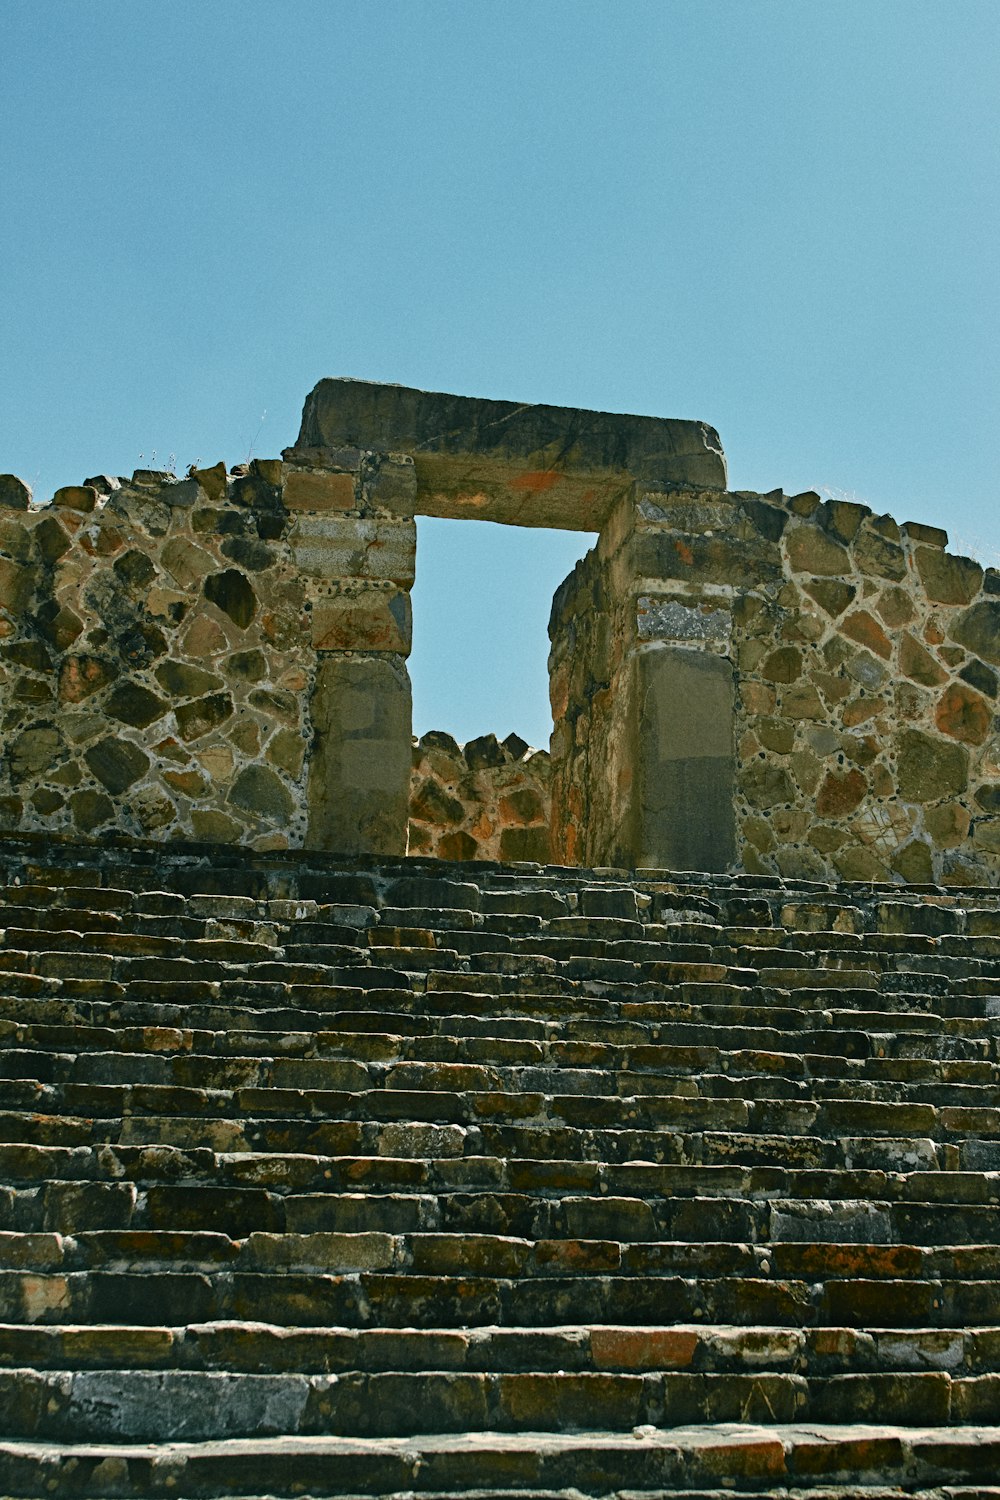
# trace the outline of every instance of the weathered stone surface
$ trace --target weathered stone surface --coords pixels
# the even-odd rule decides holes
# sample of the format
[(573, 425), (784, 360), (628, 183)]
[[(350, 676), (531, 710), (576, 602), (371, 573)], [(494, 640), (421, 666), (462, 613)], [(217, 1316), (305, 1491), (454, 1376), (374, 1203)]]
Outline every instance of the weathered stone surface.
[(840, 623), (840, 630), (846, 636), (887, 660), (891, 657), (892, 651), (891, 643), (882, 628), (867, 610), (855, 610)]
[(725, 489), (725, 464), (717, 434), (704, 424), (466, 398), (351, 380), (322, 380), (307, 399), (295, 450), (288, 455), (348, 447), (414, 455), (418, 485), (417, 509), (422, 514), (478, 513), (485, 519), (588, 530), (597, 528), (629, 478)]
[(322, 663), (317, 673), (310, 708), (315, 740), (310, 766), (308, 790), (310, 846), (347, 853), (364, 852), (404, 853), (406, 844), (411, 756), (409, 680), (402, 660), (393, 657), (333, 656)]
[(903, 549), (868, 526), (862, 529), (855, 539), (852, 550), (854, 561), (860, 572), (865, 575), (902, 581), (906, 576), (906, 560)]
[(32, 494), (30, 487), (17, 477), (11, 474), (0, 474), (0, 506), (17, 510), (27, 510), (30, 505)]
[(205, 695), (223, 686), (222, 680), (217, 674), (206, 671), (190, 662), (174, 659), (168, 659), (157, 666), (154, 674), (158, 683), (172, 698), (183, 700)]
[(25, 780), (38, 772), (47, 770), (53, 766), (63, 747), (63, 738), (58, 728), (50, 724), (43, 724), (25, 730), (13, 740), (9, 751), (10, 774), (14, 781)]
[(921, 582), (930, 600), (942, 603), (956, 605), (969, 604), (981, 589), (983, 580), (983, 568), (971, 559), (948, 554), (936, 547), (924, 547), (915, 548), (914, 557)]
[(85, 760), (96, 777), (111, 795), (120, 795), (147, 773), (150, 763), (149, 756), (138, 746), (129, 741), (109, 737), (99, 742), (85, 752)]
[(0, 557), (0, 608), (12, 615), (19, 615), (30, 602), (36, 582), (36, 574), (33, 568)]
[(725, 869), (735, 852), (734, 782), (733, 675), (729, 661), (666, 646), (638, 657), (641, 709), (636, 748), (639, 807), (638, 837), (642, 840), (637, 865), (681, 869)]
[(992, 710), (982, 696), (963, 684), (955, 682), (951, 684), (942, 695), (935, 712), (935, 724), (942, 733), (952, 738), (974, 745), (982, 744), (989, 736), (993, 722)]
[[(222, 664), (225, 676), (231, 680), (244, 683), (257, 683), (268, 676), (268, 663), (264, 652), (256, 648), (249, 650), (231, 653)], [(217, 681), (212, 685), (221, 686), (221, 682)]]
[(989, 697), (995, 698), (1000, 690), (1000, 681), (997, 674), (980, 661), (973, 659), (965, 664), (959, 673), (960, 678), (971, 686)]
[(886, 625), (892, 627), (909, 624), (916, 614), (914, 601), (906, 590), (900, 587), (891, 587), (883, 590), (879, 596), (875, 608)]
[(962, 844), (969, 834), (970, 822), (970, 812), (959, 803), (946, 803), (939, 806), (927, 808), (924, 814), (924, 825), (938, 848), (955, 848)]
[(168, 703), (139, 683), (127, 680), (118, 684), (107, 697), (105, 708), (110, 717), (138, 728), (144, 728), (163, 716), (168, 710)]
[(409, 655), (412, 637), (412, 617), (409, 593), (399, 589), (383, 587), (358, 588), (340, 586), (333, 594), (316, 599), (313, 603), (310, 618), (311, 642), (317, 651), (349, 650), (384, 651)]
[(429, 777), (417, 786), (410, 799), (410, 817), (427, 823), (455, 825), (461, 822), (465, 813), (464, 805), (456, 798), (449, 795), (439, 783)]
[(968, 766), (968, 752), (960, 745), (948, 744), (918, 730), (906, 730), (897, 737), (897, 774), (900, 793), (906, 800), (917, 802), (937, 801), (964, 791), (967, 784)]
[(637, 626), (640, 639), (684, 641), (728, 642), (731, 634), (731, 614), (727, 609), (713, 608), (711, 604), (691, 607), (676, 600), (658, 600), (648, 596), (640, 596), (637, 602)]
[(1000, 665), (1000, 601), (988, 599), (973, 606), (960, 615), (949, 631), (950, 636), (978, 656), (995, 665)]
[(257, 599), (249, 580), (236, 569), (228, 569), (220, 573), (213, 574), (204, 580), (204, 595), (242, 629), (247, 629), (257, 612)]
[(333, 473), (321, 470), (293, 469), (288, 473), (283, 492), (284, 503), (292, 510), (347, 511), (354, 509), (358, 505), (357, 478), (353, 473)]
[(853, 585), (835, 579), (821, 579), (805, 584), (805, 591), (811, 597), (832, 617), (838, 616), (848, 607), (855, 597), (857, 590)]
[(899, 654), (900, 669), (907, 678), (926, 686), (938, 686), (947, 679), (947, 672), (931, 653), (908, 632), (904, 632), (900, 641)]
[(795, 573), (840, 577), (850, 572), (850, 564), (848, 554), (842, 545), (814, 526), (804, 523), (785, 533), (785, 543), (790, 564)]
[(910, 542), (923, 543), (934, 547), (945, 548), (948, 543), (948, 534), (945, 530), (922, 523), (911, 521), (902, 523), (901, 532)]
[[(210, 574), (215, 564), (210, 553), (187, 538), (177, 537), (168, 541), (161, 555), (164, 566), (181, 588), (190, 589)], [(213, 598), (213, 602), (219, 603), (218, 599)]]
[(240, 823), (220, 811), (209, 809), (194, 809), (190, 817), (195, 838), (219, 843), (234, 843), (240, 840), (244, 830)]
[(801, 676), (803, 664), (801, 652), (793, 647), (783, 647), (771, 653), (761, 665), (761, 675), (768, 681), (784, 683), (794, 682)]
[(224, 499), (226, 491), (227, 475), (225, 464), (221, 461), (214, 466), (199, 469), (194, 467), (190, 471), (190, 477), (196, 481), (210, 502)]
[(98, 499), (98, 490), (94, 485), (87, 484), (82, 486), (67, 486), (56, 490), (53, 496), (52, 505), (57, 508), (88, 514), (95, 510)]
[(464, 759), (472, 771), (503, 765), (507, 758), (503, 748), (493, 733), (468, 741), (464, 747)]
[(295, 565), (305, 576), (325, 581), (339, 579), (389, 580), (401, 588), (408, 588), (415, 578), (416, 528), (413, 520), (303, 513), (296, 517), (289, 539)]
[(819, 815), (824, 818), (838, 817), (854, 811), (862, 801), (867, 791), (867, 783), (863, 773), (856, 769), (843, 772), (828, 771), (817, 796), (816, 808)]
[(500, 835), (500, 858), (507, 861), (533, 861), (546, 862), (550, 857), (549, 832), (543, 825), (533, 827), (516, 827), (505, 828)]
[(870, 508), (860, 503), (834, 499), (828, 499), (822, 504), (817, 512), (817, 519), (826, 531), (844, 543), (850, 543), (855, 537), (864, 518), (871, 515)]
[(234, 706), (231, 696), (227, 693), (215, 693), (194, 701), (183, 704), (174, 710), (180, 735), (186, 742), (199, 738), (217, 727), (232, 715)]
[[(483, 737), (477, 754), (476, 746), (461, 748), (450, 735), (430, 730), (414, 748), (410, 800), (409, 853), (423, 852), (444, 859), (534, 859), (542, 855), (510, 850), (546, 849), (545, 858), (550, 858), (551, 761), (547, 753), (532, 750), (524, 740), (512, 733), (501, 743), (493, 736)], [(503, 843), (506, 830), (532, 828), (533, 839)]]
[(81, 833), (88, 834), (110, 821), (114, 814), (114, 805), (108, 796), (90, 788), (73, 793), (69, 799), (69, 803), (74, 825)]
[(291, 817), (293, 805), (289, 791), (278, 775), (266, 766), (253, 765), (244, 768), (236, 778), (229, 793), (228, 800), (231, 804), (255, 816), (280, 825), (286, 824)]

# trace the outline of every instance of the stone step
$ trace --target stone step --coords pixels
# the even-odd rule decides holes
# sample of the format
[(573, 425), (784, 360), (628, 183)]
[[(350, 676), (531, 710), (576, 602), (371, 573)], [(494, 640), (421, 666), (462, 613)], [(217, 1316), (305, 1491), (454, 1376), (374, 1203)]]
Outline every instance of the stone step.
[[(959, 1060), (978, 1073), (974, 1081), (941, 1080), (923, 1059), (896, 1058), (828, 1059), (815, 1054), (816, 1072), (803, 1055), (742, 1049), (738, 1051), (654, 1044), (626, 1049), (560, 1044), (533, 1045), (539, 1062), (523, 1057), (533, 1044), (507, 1044), (507, 1050), (523, 1054), (521, 1063), (485, 1060), (506, 1051), (502, 1043), (491, 1049), (487, 1039), (469, 1047), (397, 1046), (396, 1055), (357, 1059), (357, 1050), (338, 1045), (334, 1056), (315, 1054), (332, 1051), (302, 1032), (298, 1044), (312, 1056), (278, 1055), (234, 1051), (212, 1055), (195, 1050), (195, 1035), (151, 1037), (148, 1031), (137, 1031), (134, 1042), (147, 1044), (149, 1050), (96, 1049), (70, 1052), (30, 1045), (33, 1038), (0, 1037), (0, 1105), (17, 1099), (17, 1091), (3, 1092), (4, 1086), (18, 1080), (56, 1087), (66, 1084), (147, 1085), (229, 1091), (245, 1088), (349, 1091), (430, 1089), (557, 1095), (564, 1093), (621, 1096), (676, 1094), (723, 1099), (849, 1100), (978, 1108), (996, 1107), (1000, 1065), (972, 1059)], [(225, 1038), (234, 1050), (240, 1038)]]
[[(2, 1150), (6, 1181), (54, 1189), (76, 1183), (147, 1186), (159, 1183), (253, 1184), (285, 1195), (307, 1191), (376, 1193), (418, 1188), (437, 1195), (455, 1191), (522, 1194), (558, 1199), (568, 1193), (638, 1195), (645, 1199), (734, 1197), (748, 1202), (801, 1197), (818, 1200), (877, 1199), (892, 1203), (994, 1204), (1000, 1192), (1000, 1171), (950, 1169), (943, 1158), (956, 1150), (928, 1140), (886, 1140), (882, 1142), (845, 1141), (845, 1148), (863, 1159), (849, 1169), (787, 1168), (759, 1165), (629, 1162), (618, 1164), (579, 1159), (479, 1156), (328, 1155), (282, 1152), (236, 1152), (123, 1145), (61, 1147), (9, 1142)], [(865, 1163), (878, 1146), (888, 1158), (880, 1167)]]
[(390, 1035), (447, 1034), (530, 1040), (632, 1040), (641, 1045), (663, 1040), (663, 1026), (733, 1027), (778, 1034), (786, 1043), (770, 1050), (802, 1053), (809, 1046), (790, 1046), (804, 1032), (868, 1029), (882, 1049), (967, 1047), (997, 1053), (1000, 1019), (991, 1002), (972, 1015), (931, 1008), (925, 996), (909, 1010), (867, 1008), (844, 1008), (844, 992), (815, 1006), (782, 1003), (745, 1005), (739, 998), (747, 993), (709, 986), (708, 997), (683, 986), (673, 998), (637, 998), (548, 996), (504, 998), (486, 994), (442, 992), (415, 993), (377, 986), (367, 991), (326, 984), (284, 986), (248, 978), (239, 984), (197, 981), (164, 983), (138, 981), (127, 988), (116, 982), (66, 979), (54, 981), (23, 974), (7, 977), (0, 1000), (0, 1015), (7, 1024), (53, 1024), (113, 1027), (259, 1031), (381, 1030)]
[(681, 1325), (640, 1328), (624, 1325), (405, 1330), (325, 1327), (299, 1328), (265, 1323), (221, 1322), (168, 1327), (113, 1324), (0, 1324), (1, 1367), (43, 1370), (128, 1369), (187, 1369), (259, 1372), (337, 1373), (410, 1371), (654, 1373), (668, 1371), (725, 1374), (776, 1372), (815, 1377), (847, 1374), (942, 1371), (955, 1378), (1000, 1374), (1000, 1339), (996, 1327), (875, 1329)]
[[(699, 1321), (754, 1326), (764, 1323), (793, 1328), (813, 1326), (957, 1328), (977, 1326), (995, 1317), (1000, 1281), (838, 1277), (825, 1280), (768, 1277), (590, 1273), (567, 1266), (564, 1276), (518, 1277), (436, 1274), (385, 1269), (300, 1272), (219, 1270), (209, 1277), (201, 1270), (8, 1271), (0, 1274), (0, 1322), (55, 1323), (126, 1321), (147, 1324), (229, 1320), (278, 1321), (292, 1325), (380, 1326), (406, 1328), (557, 1324), (582, 1321), (627, 1322), (639, 1326)], [(377, 1243), (371, 1254), (384, 1259)]]
[(284, 1437), (174, 1444), (165, 1453), (148, 1444), (0, 1442), (0, 1486), (8, 1496), (103, 1496), (107, 1500), (153, 1500), (159, 1496), (188, 1500), (203, 1496), (315, 1497), (440, 1495), (509, 1494), (523, 1500), (568, 1490), (585, 1500), (614, 1493), (624, 1500), (632, 1496), (717, 1491), (724, 1479), (730, 1494), (744, 1480), (751, 1492), (780, 1498), (784, 1490), (829, 1497), (831, 1485), (859, 1500), (866, 1486), (883, 1500), (886, 1485), (911, 1495), (942, 1486), (994, 1487), (1000, 1467), (1000, 1427), (981, 1425), (974, 1428), (820, 1423), (756, 1425), (739, 1423), (659, 1429), (648, 1423), (628, 1434), (611, 1431), (442, 1434), (405, 1438)]
[(432, 1367), (417, 1371), (241, 1372), (237, 1383), (228, 1370), (160, 1370), (112, 1369), (54, 1372), (20, 1368), (0, 1370), (0, 1393), (6, 1437), (61, 1442), (125, 1441), (168, 1442), (280, 1435), (331, 1435), (377, 1437), (470, 1432), (538, 1432), (563, 1432), (595, 1427), (629, 1433), (643, 1425), (667, 1429), (694, 1423), (875, 1421), (888, 1406), (897, 1422), (944, 1427), (989, 1419), (1000, 1393), (1000, 1376), (954, 1376), (944, 1371), (879, 1372), (809, 1377), (791, 1373), (759, 1370), (719, 1374), (686, 1372), (438, 1371)]
[[(490, 1006), (491, 996), (434, 992), (404, 997), (396, 990), (375, 989), (368, 997), (329, 986), (291, 987), (286, 991), (247, 983), (237, 992), (231, 1018), (234, 1028), (298, 1030), (311, 1020), (318, 1030), (381, 1030), (391, 1034), (505, 1032), (517, 1039), (613, 1040), (626, 1023), (637, 1043), (862, 1056), (883, 1053), (996, 1057), (1000, 1046), (1000, 1017), (943, 1017), (928, 1011), (907, 1017), (891, 1011), (851, 1011), (828, 1005), (817, 1012), (782, 1006), (764, 1008), (694, 1003), (681, 999), (567, 1006), (554, 997)], [(130, 998), (83, 982), (64, 985), (47, 1003), (47, 1015), (73, 1014), (72, 1006), (89, 1006), (93, 1018), (128, 1025), (197, 1025), (194, 1005), (219, 1018), (226, 999), (201, 983), (186, 995), (166, 1001), (157, 990)], [(0, 1003), (2, 1019), (47, 1019), (38, 1007), (47, 997), (29, 993)]]
[[(933, 996), (995, 994), (998, 982), (996, 961), (967, 956), (897, 955), (891, 964), (883, 959), (873, 967), (851, 966), (840, 952), (780, 955), (769, 949), (742, 950), (733, 963), (727, 951), (704, 948), (700, 962), (656, 943), (603, 944), (583, 939), (509, 936), (478, 931), (467, 934), (448, 933), (446, 942), (438, 942), (432, 932), (415, 933), (416, 946), (387, 941), (388, 934), (378, 927), (361, 934), (345, 927), (335, 943), (311, 942), (308, 932), (289, 932), (255, 923), (252, 940), (235, 936), (158, 935), (105, 928), (100, 931), (9, 926), (0, 933), (0, 972), (139, 978), (149, 971), (142, 961), (157, 957), (180, 979), (196, 960), (210, 967), (211, 977), (225, 977), (227, 966), (240, 966), (258, 960), (283, 960), (290, 975), (316, 968), (343, 970), (346, 983), (353, 967), (384, 967), (412, 972), (457, 969), (474, 974), (520, 973), (529, 969), (559, 979), (647, 984), (726, 983), (742, 988), (784, 992), (821, 989), (887, 992), (915, 986)], [(773, 961), (782, 955), (789, 961), (784, 965)]]
[(144, 1113), (106, 1117), (0, 1111), (0, 1142), (66, 1147), (100, 1145), (194, 1148), (230, 1152), (407, 1157), (507, 1155), (584, 1162), (769, 1166), (774, 1168), (844, 1170), (856, 1165), (889, 1169), (921, 1161), (930, 1165), (933, 1151), (943, 1170), (1000, 1171), (1000, 1139), (972, 1133), (935, 1142), (923, 1135), (851, 1134), (847, 1128), (834, 1138), (769, 1131), (679, 1129), (512, 1125), (483, 1120), (474, 1125), (440, 1122), (349, 1120), (302, 1115), (243, 1117)]
[(749, 1135), (814, 1136), (830, 1142), (846, 1136), (930, 1137), (944, 1141), (1000, 1139), (1000, 1108), (876, 1100), (861, 1097), (803, 1098), (702, 1096), (670, 1090), (672, 1080), (665, 1080), (667, 1091), (624, 1094), (575, 1092), (552, 1093), (421, 1087), (415, 1080), (409, 1088), (325, 1089), (274, 1085), (220, 1088), (167, 1084), (48, 1083), (29, 1077), (0, 1080), (0, 1109), (117, 1122), (151, 1116), (239, 1120), (258, 1125), (271, 1120), (303, 1118), (342, 1122), (461, 1124), (481, 1130), (519, 1128), (584, 1131), (730, 1131)]
[[(443, 1017), (435, 1027), (417, 1031), (390, 1028), (382, 1031), (303, 1027), (302, 1014), (283, 1012), (290, 1029), (257, 1025), (268, 1013), (234, 1016), (224, 1030), (198, 1026), (190, 1012), (175, 1012), (187, 1025), (139, 1024), (122, 1017), (119, 1024), (93, 1024), (79, 1013), (96, 1008), (88, 1001), (70, 1007), (35, 1000), (18, 1005), (0, 1001), (0, 1063), (6, 1076), (28, 1076), (14, 1071), (16, 1057), (62, 1053), (63, 1067), (101, 1055), (126, 1068), (130, 1058), (155, 1056), (160, 1067), (175, 1067), (178, 1058), (194, 1066), (209, 1066), (212, 1059), (229, 1059), (228, 1066), (253, 1065), (261, 1059), (348, 1059), (382, 1076), (390, 1066), (476, 1064), (503, 1078), (529, 1068), (560, 1071), (568, 1069), (656, 1074), (750, 1073), (762, 1069), (774, 1076), (818, 1083), (824, 1074), (839, 1078), (889, 1078), (898, 1083), (940, 1081), (958, 1084), (995, 1084), (1000, 1076), (1000, 1061), (991, 1056), (940, 1056), (951, 1049), (937, 1034), (910, 1032), (902, 1037), (874, 1029), (859, 1057), (793, 1047), (789, 1035), (776, 1038), (772, 1017), (767, 1029), (742, 1026), (741, 1031), (758, 1033), (760, 1045), (724, 1047), (709, 1019), (702, 1025), (703, 1042), (682, 1042), (663, 1035), (665, 1022), (642, 1031), (633, 1026), (547, 1028), (528, 1036), (492, 1035), (478, 1028), (464, 1029), (462, 1016)], [(974, 1050), (967, 1045), (958, 1050), (992, 1052), (1000, 1038), (983, 1038)], [(37, 1019), (42, 1008), (58, 1019)], [(858, 1030), (853, 1024), (848, 1031), (853, 1045)]]
[[(411, 1210), (409, 1228), (369, 1227), (364, 1211), (340, 1219), (337, 1200), (290, 1199), (278, 1204), (257, 1192), (198, 1187), (149, 1190), (149, 1202), (124, 1228), (82, 1227), (69, 1234), (12, 1230), (0, 1231), (0, 1272), (129, 1269), (255, 1272), (274, 1270), (347, 1274), (378, 1269), (431, 1275), (472, 1273), (495, 1277), (561, 1277), (574, 1268), (606, 1275), (758, 1278), (769, 1281), (839, 1278), (864, 1274), (870, 1279), (1000, 1281), (1000, 1240), (986, 1213), (965, 1210), (966, 1217), (992, 1230), (993, 1242), (969, 1236), (960, 1243), (930, 1238), (919, 1244), (885, 1238), (886, 1208), (861, 1202), (838, 1205), (782, 1201), (769, 1215), (762, 1207), (764, 1236), (749, 1243), (736, 1238), (731, 1204), (687, 1199), (684, 1218), (692, 1229), (703, 1222), (705, 1239), (665, 1238), (650, 1205), (639, 1200), (567, 1198), (536, 1222), (486, 1229), (421, 1223)], [(936, 1229), (940, 1235), (957, 1211), (942, 1211)]]

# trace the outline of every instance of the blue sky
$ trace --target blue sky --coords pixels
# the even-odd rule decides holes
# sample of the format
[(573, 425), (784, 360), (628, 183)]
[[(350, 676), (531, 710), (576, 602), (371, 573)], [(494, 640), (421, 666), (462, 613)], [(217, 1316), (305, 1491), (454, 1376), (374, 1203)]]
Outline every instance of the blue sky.
[[(1000, 4), (989, 0), (340, 0), (2, 0), (0, 202), (5, 229), (0, 283), (0, 469), (21, 474), (41, 497), (94, 471), (130, 472), (141, 461), (209, 462), (275, 454), (295, 437), (303, 396), (322, 375), (346, 374), (468, 394), (705, 419), (721, 431), (734, 488), (827, 487), (903, 518), (932, 521), (996, 561), (1000, 199)], [(581, 537), (421, 522), (413, 661), (415, 728), (446, 727), (463, 739), (491, 729), (546, 742), (545, 624), (551, 593), (581, 548)]]

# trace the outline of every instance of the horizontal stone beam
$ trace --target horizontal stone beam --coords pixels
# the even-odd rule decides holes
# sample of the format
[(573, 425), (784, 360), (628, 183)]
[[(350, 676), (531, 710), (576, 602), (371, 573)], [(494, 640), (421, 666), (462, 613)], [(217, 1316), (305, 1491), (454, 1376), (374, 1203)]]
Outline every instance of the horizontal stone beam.
[(417, 478), (416, 513), (457, 518), (478, 518), (510, 524), (597, 531), (613, 505), (635, 482), (726, 489), (726, 466), (718, 434), (709, 425), (696, 421), (637, 416), (456, 396), (350, 379), (323, 379), (307, 397), (297, 443), (284, 456), (317, 467), (328, 461), (342, 463), (344, 449), (405, 453), (413, 456)]

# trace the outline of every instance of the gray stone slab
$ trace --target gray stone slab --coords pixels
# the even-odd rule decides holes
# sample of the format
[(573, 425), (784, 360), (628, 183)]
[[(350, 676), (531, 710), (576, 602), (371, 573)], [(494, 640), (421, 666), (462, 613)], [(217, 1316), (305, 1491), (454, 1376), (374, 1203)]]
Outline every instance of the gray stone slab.
[(347, 853), (403, 854), (406, 846), (411, 760), (411, 692), (405, 664), (400, 656), (339, 653), (324, 660), (318, 670), (310, 705), (314, 736), (308, 783), (309, 826), (304, 847)]
[(635, 662), (639, 680), (640, 715), (637, 730), (637, 771), (639, 804), (634, 865), (712, 871), (729, 869), (735, 857), (734, 778), (734, 693), (732, 665), (728, 659), (682, 648), (656, 647), (641, 651)]

